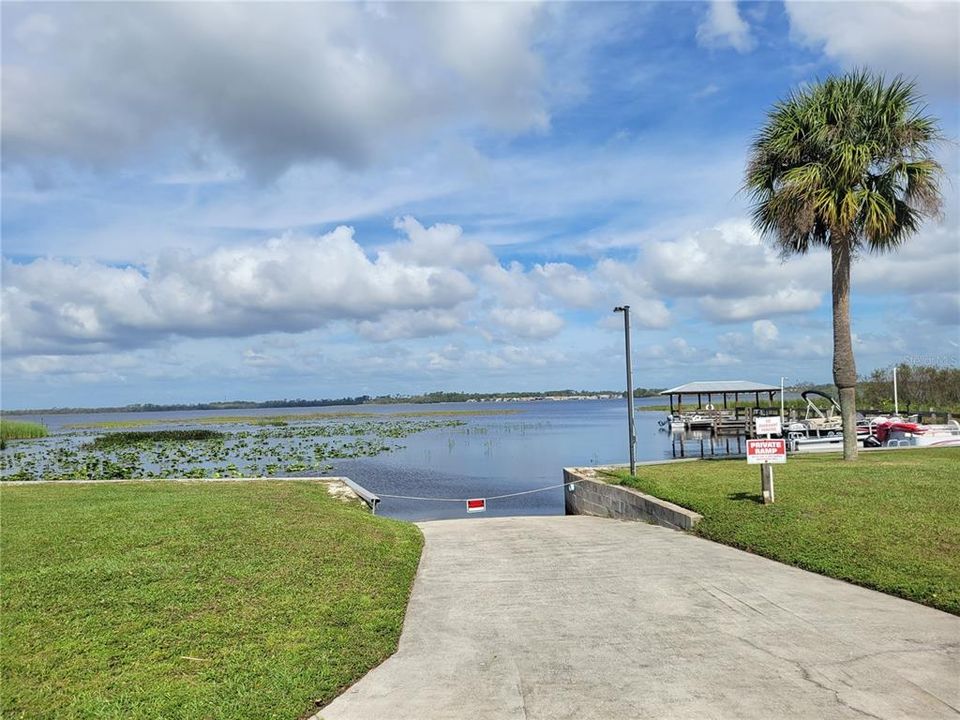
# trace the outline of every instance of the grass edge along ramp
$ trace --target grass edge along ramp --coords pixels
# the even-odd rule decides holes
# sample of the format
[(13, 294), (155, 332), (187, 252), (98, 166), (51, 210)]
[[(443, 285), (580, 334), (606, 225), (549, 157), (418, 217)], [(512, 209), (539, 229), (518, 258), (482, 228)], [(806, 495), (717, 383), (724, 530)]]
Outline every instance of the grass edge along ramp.
[(776, 504), (764, 506), (759, 501), (759, 470), (742, 459), (660, 465), (640, 469), (635, 479), (626, 472), (611, 473), (603, 479), (628, 486), (700, 513), (704, 518), (694, 530), (697, 535), (807, 570), (871, 588), (960, 615), (960, 448), (927, 449), (863, 452), (857, 462), (845, 463), (834, 453), (791, 456), (785, 465), (775, 465)]
[(291, 719), (308, 716), (395, 651), (424, 540), (417, 526), (372, 516), (365, 508), (333, 499), (321, 482), (171, 483), (10, 487), (0, 489), (2, 569), (0, 700), (4, 718), (114, 718)]

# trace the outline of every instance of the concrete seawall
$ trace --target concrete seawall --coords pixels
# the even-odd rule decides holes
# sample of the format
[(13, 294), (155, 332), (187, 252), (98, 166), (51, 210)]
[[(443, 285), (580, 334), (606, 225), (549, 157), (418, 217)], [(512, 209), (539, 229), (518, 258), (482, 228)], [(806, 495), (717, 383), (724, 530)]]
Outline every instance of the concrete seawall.
[(565, 496), (565, 510), (567, 515), (585, 515), (646, 522), (677, 530), (691, 530), (703, 517), (697, 513), (631, 488), (610, 484), (597, 479), (597, 471), (605, 468), (564, 468)]

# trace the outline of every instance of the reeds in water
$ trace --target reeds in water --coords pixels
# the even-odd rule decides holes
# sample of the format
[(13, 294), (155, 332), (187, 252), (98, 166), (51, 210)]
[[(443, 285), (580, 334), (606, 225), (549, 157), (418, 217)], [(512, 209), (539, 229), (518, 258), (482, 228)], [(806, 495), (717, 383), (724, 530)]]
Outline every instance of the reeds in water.
[(41, 438), (48, 436), (48, 431), (45, 425), (32, 422), (0, 419), (0, 437), (3, 441), (12, 440)]

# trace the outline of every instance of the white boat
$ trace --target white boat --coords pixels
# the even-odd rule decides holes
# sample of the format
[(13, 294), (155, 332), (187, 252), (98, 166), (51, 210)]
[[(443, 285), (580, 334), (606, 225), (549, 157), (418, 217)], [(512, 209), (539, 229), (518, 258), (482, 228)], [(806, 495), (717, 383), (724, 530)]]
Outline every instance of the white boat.
[(669, 415), (663, 420), (659, 421), (659, 427), (664, 431), (671, 431), (675, 432), (684, 430), (686, 426), (682, 417), (675, 415)]
[[(885, 447), (889, 448), (908, 447), (960, 447), (960, 423), (953, 421), (943, 424), (927, 425), (906, 421), (898, 417), (880, 417), (870, 419), (858, 425), (858, 444), (863, 447)], [(790, 433), (788, 437), (788, 446), (793, 452), (816, 451), (841, 449), (843, 445), (842, 435), (832, 435), (816, 437), (805, 436), (801, 433)]]
[(842, 435), (834, 435), (819, 437), (809, 437), (797, 433), (787, 436), (787, 447), (792, 452), (801, 452), (824, 451), (843, 449), (843, 439)]
[(872, 424), (874, 436), (883, 447), (943, 447), (960, 446), (960, 423), (954, 420), (943, 424), (925, 425), (913, 422), (906, 422), (898, 418)]
[(660, 427), (665, 430), (676, 431), (699, 429), (709, 429), (713, 427), (715, 419), (718, 415), (709, 405), (706, 413), (697, 411), (671, 415), (659, 423)]
[[(787, 424), (786, 431), (788, 438), (800, 439), (821, 438), (842, 436), (842, 420), (840, 416), (840, 407), (834, 399), (818, 391), (810, 390), (800, 393), (806, 404), (805, 418)], [(828, 401), (826, 409), (821, 409), (814, 401), (814, 397)]]

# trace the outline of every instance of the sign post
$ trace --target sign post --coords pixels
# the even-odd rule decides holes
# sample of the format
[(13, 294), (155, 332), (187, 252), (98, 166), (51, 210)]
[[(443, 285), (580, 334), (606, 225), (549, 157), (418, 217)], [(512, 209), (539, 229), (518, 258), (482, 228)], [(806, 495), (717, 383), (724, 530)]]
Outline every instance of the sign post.
[(775, 498), (773, 480), (773, 469), (771, 464), (761, 464), (761, 490), (764, 504), (771, 504), (775, 502)]
[(784, 438), (774, 439), (770, 435), (781, 434), (781, 417), (757, 417), (755, 421), (756, 435), (767, 435), (766, 439), (757, 439), (747, 440), (747, 464), (761, 464), (761, 491), (764, 504), (772, 504), (775, 500), (772, 464), (786, 464), (786, 442)]

